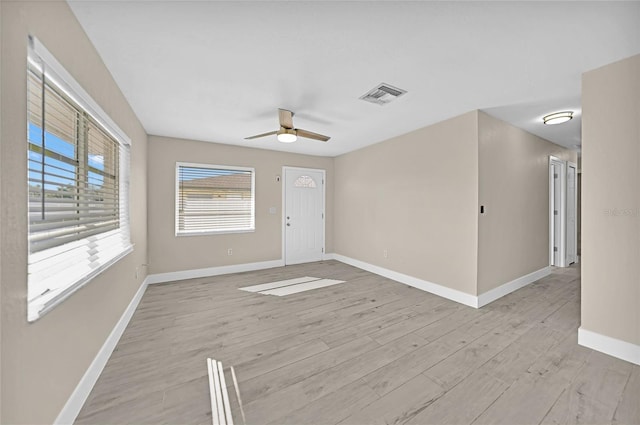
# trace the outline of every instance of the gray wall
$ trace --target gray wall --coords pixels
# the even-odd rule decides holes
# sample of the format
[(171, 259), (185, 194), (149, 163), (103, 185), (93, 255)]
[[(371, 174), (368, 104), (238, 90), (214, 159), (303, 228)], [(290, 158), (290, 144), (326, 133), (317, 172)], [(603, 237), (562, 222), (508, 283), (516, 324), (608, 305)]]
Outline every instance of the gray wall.
[(582, 135), (583, 139), (582, 170), (582, 328), (594, 332), (640, 346), (640, 192), (638, 188), (640, 180), (640, 55), (632, 57), (583, 74), (582, 89)]
[[(549, 194), (548, 163), (550, 154), (576, 163), (577, 154), (481, 112), (474, 111), (336, 158), (335, 219), (335, 249), (336, 253), (474, 295), (478, 295), (549, 265)], [(479, 214), (480, 204), (486, 207), (484, 216)]]
[[(135, 268), (147, 262), (146, 187), (147, 135), (66, 3), (62, 1), (3, 1), (1, 19), (2, 56), (0, 88), (1, 92), (0, 203), (0, 263), (1, 321), (2, 414), (0, 422), (8, 424), (32, 424), (53, 422), (139, 287), (144, 277), (135, 278)], [(27, 38), (29, 34), (36, 36), (92, 97), (131, 138), (131, 220), (134, 251), (96, 278), (38, 321), (27, 323), (27, 243), (26, 84)]]
[(576, 163), (578, 154), (481, 112), (479, 118), (479, 204), (485, 206), (485, 214), (478, 215), (478, 293), (483, 293), (515, 279), (549, 266), (549, 155)]
[[(323, 158), (151, 136), (147, 153), (147, 135), (65, 2), (2, 2), (0, 8), (2, 59), (0, 66), (0, 166), (0, 322), (3, 343), (0, 350), (2, 423), (52, 423), (142, 282), (148, 255), (154, 273), (281, 259), (281, 184), (274, 181), (284, 165), (327, 169), (327, 252), (335, 252), (474, 295), (537, 268), (547, 249), (548, 227), (541, 238), (542, 221), (535, 221), (530, 230), (537, 247), (526, 251), (533, 259), (512, 258), (515, 267), (502, 270), (496, 259), (505, 252), (491, 250), (505, 242), (486, 235), (493, 225), (478, 218), (479, 196), (487, 197), (488, 217), (494, 218), (493, 205), (519, 202), (523, 193), (498, 198), (486, 185), (494, 178), (492, 161), (504, 155), (503, 161), (519, 163), (534, 151), (534, 174), (542, 170), (541, 159), (554, 146), (541, 147), (528, 136), (475, 111), (336, 158)], [(131, 217), (134, 251), (37, 322), (29, 324), (26, 319), (27, 270), (26, 111), (26, 59), (28, 34), (36, 35), (132, 140)], [(638, 219), (602, 217), (602, 207), (640, 207), (637, 191), (638, 171), (638, 58), (630, 62), (585, 75), (585, 156), (610, 155), (612, 142), (615, 154), (600, 163), (585, 161), (585, 183), (594, 189), (584, 200), (585, 228), (592, 230), (584, 258), (596, 258), (585, 269), (583, 327), (638, 344)], [(174, 177), (176, 161), (237, 165), (257, 168), (256, 233), (175, 238), (174, 233)], [(613, 127), (604, 120), (610, 108), (624, 112), (626, 119)], [(534, 199), (542, 212), (542, 190), (536, 179)], [(600, 244), (609, 248), (619, 243), (615, 251), (601, 252)], [(277, 215), (267, 213), (270, 206), (277, 207)], [(518, 141), (517, 149), (507, 143), (513, 138)], [(234, 256), (226, 256), (227, 247), (234, 249)], [(143, 270), (136, 279), (136, 268)], [(484, 134), (488, 127), (494, 135)]]
[[(476, 296), (478, 155), (477, 142), (477, 112), (474, 111), (338, 157), (335, 161), (335, 252), (359, 260), (471, 294)], [(384, 259), (383, 250), (389, 254)]]
[[(276, 175), (282, 176), (282, 166), (293, 166), (326, 169), (326, 252), (333, 252), (333, 159), (196, 141), (150, 136), (149, 141), (148, 199), (149, 205), (148, 225), (149, 229), (149, 248), (150, 274), (282, 259), (282, 182), (276, 182)], [(256, 231), (248, 233), (189, 236), (175, 237), (175, 172), (176, 162), (189, 162), (221, 165), (251, 167), (255, 168), (256, 201)], [(277, 214), (269, 214), (269, 207), (276, 207)], [(233, 248), (233, 256), (227, 256), (227, 248)]]

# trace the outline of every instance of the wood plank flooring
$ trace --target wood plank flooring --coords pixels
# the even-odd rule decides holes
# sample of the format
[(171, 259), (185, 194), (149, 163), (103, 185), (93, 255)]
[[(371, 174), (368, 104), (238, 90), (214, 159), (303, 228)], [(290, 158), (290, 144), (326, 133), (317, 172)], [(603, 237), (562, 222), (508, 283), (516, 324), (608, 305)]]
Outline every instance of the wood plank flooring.
[[(233, 366), (237, 376), (247, 424), (575, 424), (640, 424), (640, 367), (577, 345), (577, 330), (580, 318), (580, 268), (556, 269), (552, 275), (476, 310), (335, 261), (323, 262), (150, 286), (75, 423), (80, 424), (211, 424), (206, 358), (211, 357), (223, 362), (236, 423), (243, 423), (229, 370)], [(240, 287), (299, 277), (310, 276), (348, 281), (343, 284), (281, 297), (238, 291)]]

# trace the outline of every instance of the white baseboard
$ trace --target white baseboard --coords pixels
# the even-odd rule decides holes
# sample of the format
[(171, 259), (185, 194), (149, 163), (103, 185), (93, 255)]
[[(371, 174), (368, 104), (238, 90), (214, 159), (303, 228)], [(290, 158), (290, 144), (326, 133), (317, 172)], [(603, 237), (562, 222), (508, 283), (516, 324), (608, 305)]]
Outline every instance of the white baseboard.
[(368, 263), (338, 254), (327, 254), (325, 258), (329, 256), (333, 259), (390, 279), (442, 297), (472, 307), (477, 308), (477, 297), (473, 295), (469, 294), (434, 283), (401, 273)]
[(148, 277), (143, 282), (102, 346), (94, 359), (60, 412), (54, 423), (56, 425), (69, 424), (73, 424), (111, 355), (143, 296), (148, 284)]
[(604, 353), (612, 356), (640, 366), (640, 345), (638, 345), (590, 331), (580, 327), (578, 330), (578, 344)]
[(526, 275), (513, 280), (480, 295), (476, 296), (441, 285), (391, 270), (342, 255), (333, 253), (329, 253), (324, 256), (325, 260), (333, 259), (388, 278), (468, 306), (478, 308), (486, 305), (506, 295), (540, 279), (547, 276), (551, 273), (551, 267), (546, 267)]
[(275, 260), (226, 266), (222, 266), (171, 272), (148, 275), (148, 284), (152, 284), (182, 280), (206, 277), (251, 271), (266, 269), (285, 266), (283, 259)]
[(83, 376), (53, 424), (73, 424), (111, 355), (143, 296), (146, 289), (149, 284), (234, 273), (272, 268), (284, 266), (284, 260), (269, 261), (199, 269), (157, 274), (147, 276), (125, 310), (89, 367)]
[(489, 291), (479, 295), (477, 298), (478, 307), (482, 307), (508, 294), (534, 282), (551, 274), (551, 267), (548, 266), (541, 269), (515, 279)]

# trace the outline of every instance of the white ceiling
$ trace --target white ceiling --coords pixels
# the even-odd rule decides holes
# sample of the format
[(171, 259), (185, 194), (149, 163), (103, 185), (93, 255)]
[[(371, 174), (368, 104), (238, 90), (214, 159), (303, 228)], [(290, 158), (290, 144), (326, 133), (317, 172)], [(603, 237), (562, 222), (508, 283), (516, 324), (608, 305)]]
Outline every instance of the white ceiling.
[[(640, 52), (640, 2), (364, 2), (317, 1), (313, 2), (114, 1), (69, 1), (70, 6), (149, 134), (328, 156), (336, 156), (478, 108), (522, 128), (570, 148), (580, 143), (580, 89), (582, 73)], [(244, 137), (277, 129), (277, 107), (295, 111), (294, 126), (333, 136), (328, 143), (302, 139), (292, 144), (277, 143), (275, 136), (245, 142)], [(383, 107), (357, 99), (381, 81), (409, 91), (406, 95)], [(541, 115), (567, 109), (578, 111), (575, 119), (564, 125), (543, 126)]]

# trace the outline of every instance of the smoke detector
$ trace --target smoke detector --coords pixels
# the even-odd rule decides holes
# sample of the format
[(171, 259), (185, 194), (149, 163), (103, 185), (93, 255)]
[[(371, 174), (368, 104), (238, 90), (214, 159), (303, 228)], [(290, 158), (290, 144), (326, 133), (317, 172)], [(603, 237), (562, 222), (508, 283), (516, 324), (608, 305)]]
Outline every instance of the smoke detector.
[(395, 99), (407, 93), (407, 91), (393, 86), (385, 83), (381, 83), (359, 98), (368, 102), (380, 105), (384, 105), (389, 103)]

